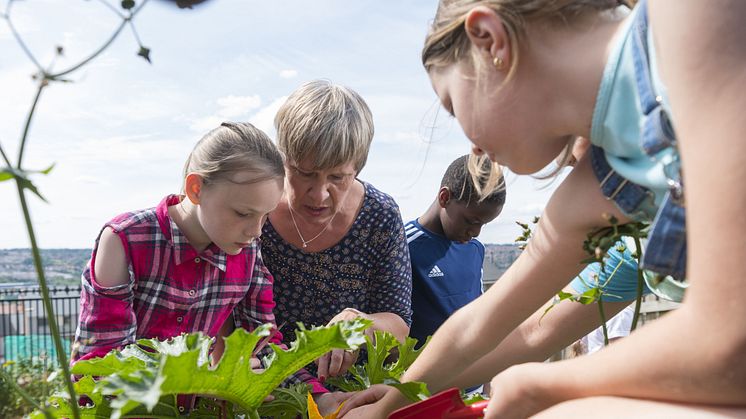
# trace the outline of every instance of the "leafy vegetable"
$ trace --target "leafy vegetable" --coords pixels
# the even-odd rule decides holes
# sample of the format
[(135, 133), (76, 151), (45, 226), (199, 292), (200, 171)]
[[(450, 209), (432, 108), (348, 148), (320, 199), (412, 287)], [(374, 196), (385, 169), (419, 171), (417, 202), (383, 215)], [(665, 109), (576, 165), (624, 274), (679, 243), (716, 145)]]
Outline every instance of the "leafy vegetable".
[[(367, 362), (362, 365), (354, 365), (349, 371), (348, 376), (328, 378), (327, 382), (345, 391), (358, 391), (366, 389), (375, 384), (387, 384), (399, 389), (404, 395), (412, 401), (419, 401), (429, 396), (430, 394), (425, 384), (420, 382), (400, 383), (400, 377), (414, 361), (427, 344), (429, 340), (419, 349), (415, 349), (416, 339), (407, 336), (404, 343), (400, 343), (392, 334), (382, 331), (375, 331), (375, 339), (366, 336), (367, 348)], [(398, 353), (397, 359), (391, 363), (387, 361)]]
[[(178, 417), (175, 400), (178, 394), (197, 394), (226, 400), (239, 409), (246, 411), (249, 417), (258, 417), (257, 409), (263, 401), (283, 380), (323, 354), (334, 348), (355, 349), (364, 342), (363, 330), (372, 322), (361, 319), (306, 330), (302, 328), (296, 334), (297, 338), (287, 351), (271, 343), (272, 353), (264, 359), (265, 370), (257, 374), (250, 368), (250, 357), (258, 341), (270, 333), (272, 325), (262, 325), (251, 333), (239, 328), (226, 339), (224, 354), (216, 367), (209, 364), (209, 349), (213, 339), (198, 333), (186, 334), (164, 341), (144, 339), (121, 350), (114, 350), (102, 358), (80, 361), (73, 367), (72, 373), (86, 376), (76, 384), (76, 391), (89, 397), (90, 403), (81, 409), (82, 418), (109, 418), (154, 416), (165, 417)], [(52, 414), (58, 417), (70, 417), (71, 407), (63, 394), (56, 394), (50, 398)], [(209, 408), (200, 409), (200, 416), (209, 415)], [(36, 411), (31, 418), (42, 418), (44, 413)], [(92, 376), (101, 378), (96, 382)]]

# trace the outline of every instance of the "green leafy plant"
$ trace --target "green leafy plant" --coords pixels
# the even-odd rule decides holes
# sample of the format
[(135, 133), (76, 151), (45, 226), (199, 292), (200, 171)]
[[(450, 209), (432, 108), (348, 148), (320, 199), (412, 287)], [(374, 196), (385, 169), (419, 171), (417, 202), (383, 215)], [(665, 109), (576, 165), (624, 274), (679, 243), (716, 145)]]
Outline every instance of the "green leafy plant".
[(264, 403), (258, 408), (258, 412), (261, 417), (269, 417), (283, 419), (283, 418), (294, 419), (299, 415), (305, 415), (308, 410), (308, 401), (307, 396), (311, 391), (311, 386), (306, 384), (298, 384), (285, 388), (277, 388), (271, 393), (273, 400)]
[[(590, 256), (581, 262), (586, 263), (600, 262), (603, 270), (605, 269), (604, 258), (606, 257), (608, 250), (624, 237), (628, 237), (634, 240), (635, 246), (633, 256), (637, 261), (637, 293), (635, 303), (635, 307), (631, 330), (635, 330), (638, 322), (641, 308), (644, 285), (643, 270), (641, 267), (642, 255), (642, 239), (647, 238), (649, 227), (649, 223), (643, 222), (631, 222), (620, 225), (615, 217), (605, 213), (603, 217), (609, 221), (610, 226), (598, 229), (589, 233), (583, 244), (583, 248)], [(608, 343), (605, 326), (605, 318), (601, 307), (602, 319), (604, 326), (604, 332), (605, 342)], [(599, 295), (598, 300), (601, 305), (602, 303)]]
[(396, 388), (412, 401), (422, 400), (431, 396), (425, 384), (420, 382), (413, 382), (401, 383), (400, 379), (403, 374), (411, 365), (427, 344), (430, 337), (420, 349), (415, 349), (418, 340), (407, 336), (403, 343), (398, 341), (391, 333), (376, 330), (374, 340), (369, 336), (365, 337), (367, 344), (367, 361), (360, 364), (353, 365), (346, 376), (329, 378), (328, 383), (344, 391), (358, 391), (366, 389), (375, 384), (386, 384)]
[[(225, 340), (225, 352), (215, 367), (210, 365), (209, 349), (214, 340), (198, 333), (186, 334), (164, 341), (153, 339), (143, 339), (120, 350), (113, 350), (104, 357), (77, 362), (71, 371), (84, 377), (74, 384), (76, 392), (87, 396), (90, 402), (79, 409), (83, 418), (176, 417), (180, 414), (176, 402), (177, 394), (191, 394), (228, 401), (225, 407), (215, 403), (203, 402), (193, 414), (202, 417), (219, 417), (225, 410), (245, 412), (248, 418), (259, 418), (259, 409), (264, 399), (286, 378), (310, 362), (334, 348), (355, 349), (365, 342), (363, 330), (370, 325), (370, 321), (357, 319), (329, 326), (297, 331), (297, 339), (285, 350), (271, 343), (272, 353), (263, 359), (264, 371), (255, 374), (250, 367), (251, 354), (259, 341), (270, 334), (272, 325), (262, 325), (251, 333), (239, 328)], [(68, 394), (61, 392), (50, 397), (48, 413), (55, 417), (68, 417), (72, 412)], [(30, 416), (39, 419), (44, 416), (44, 412), (38, 411)], [(280, 403), (274, 405), (276, 412)]]
[[(634, 240), (636, 249), (633, 253), (638, 265), (638, 279), (635, 309), (631, 329), (635, 329), (637, 325), (641, 308), (643, 288), (643, 271), (640, 266), (642, 258), (642, 251), (641, 240), (647, 237), (649, 224), (642, 222), (632, 222), (620, 225), (616, 217), (604, 213), (604, 217), (611, 225), (589, 232), (582, 248), (590, 255), (580, 262), (586, 264), (600, 262), (602, 270), (606, 269), (605, 262), (609, 249), (621, 241), (623, 237), (629, 237)], [(605, 281), (600, 282), (597, 277), (593, 284), (589, 284), (579, 277), (589, 289), (581, 294), (575, 294), (562, 291), (558, 292), (553, 302), (545, 311), (543, 315), (547, 314), (553, 307), (565, 300), (572, 301), (586, 305), (596, 303), (599, 309), (605, 344), (608, 344), (608, 335), (606, 327), (606, 317), (603, 306), (603, 295), (613, 295), (606, 292), (605, 288), (621, 266), (621, 261), (609, 275)], [(521, 244), (521, 249), (525, 249), (525, 247), (532, 236), (532, 228), (526, 223), (517, 222), (522, 230), (521, 235), (515, 241)], [(536, 217), (531, 221), (534, 225), (538, 223), (540, 217)]]

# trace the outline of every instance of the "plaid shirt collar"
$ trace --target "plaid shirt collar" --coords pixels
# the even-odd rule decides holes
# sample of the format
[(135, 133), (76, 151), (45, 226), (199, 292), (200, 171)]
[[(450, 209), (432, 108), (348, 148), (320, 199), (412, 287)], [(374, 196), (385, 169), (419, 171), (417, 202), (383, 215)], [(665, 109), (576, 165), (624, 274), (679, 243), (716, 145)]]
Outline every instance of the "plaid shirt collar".
[[(178, 204), (181, 201), (182, 197), (178, 195), (169, 195), (157, 207), (158, 218), (161, 225), (161, 229), (166, 235), (172, 245), (175, 265), (179, 265), (185, 261), (196, 259), (198, 257), (206, 261), (224, 272), (226, 271), (227, 261), (227, 254), (212, 242), (200, 255), (188, 241), (186, 237), (174, 221), (168, 214), (168, 207)], [(167, 229), (165, 224), (167, 223)]]

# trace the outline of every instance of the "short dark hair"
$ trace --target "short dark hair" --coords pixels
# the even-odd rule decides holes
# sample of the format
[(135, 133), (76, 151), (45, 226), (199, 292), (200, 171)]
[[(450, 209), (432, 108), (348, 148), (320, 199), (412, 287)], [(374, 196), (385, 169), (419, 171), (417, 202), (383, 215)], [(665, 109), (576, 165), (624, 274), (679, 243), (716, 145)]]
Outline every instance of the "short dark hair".
[[(452, 162), (447, 169), (441, 181), (441, 187), (448, 187), (451, 192), (451, 197), (457, 201), (465, 203), (467, 206), (473, 202), (477, 203), (488, 202), (498, 205), (504, 205), (506, 197), (506, 192), (502, 175), (499, 182), (503, 185), (485, 197), (481, 197), (474, 185), (474, 180), (468, 169), (469, 159), (470, 155), (463, 155)], [(489, 174), (492, 164), (489, 159), (483, 159), (482, 164), (483, 172)], [(482, 187), (486, 184), (487, 178), (481, 177), (479, 181)]]

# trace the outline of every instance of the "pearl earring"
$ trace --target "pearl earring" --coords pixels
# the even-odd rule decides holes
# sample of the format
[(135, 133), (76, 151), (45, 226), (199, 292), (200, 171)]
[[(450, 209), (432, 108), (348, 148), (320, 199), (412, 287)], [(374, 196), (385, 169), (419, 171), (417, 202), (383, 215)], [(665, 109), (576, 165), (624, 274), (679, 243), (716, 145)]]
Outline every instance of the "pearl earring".
[(503, 68), (504, 62), (502, 58), (497, 56), (496, 55), (493, 59), (493, 65), (494, 65), (496, 69), (500, 70)]

